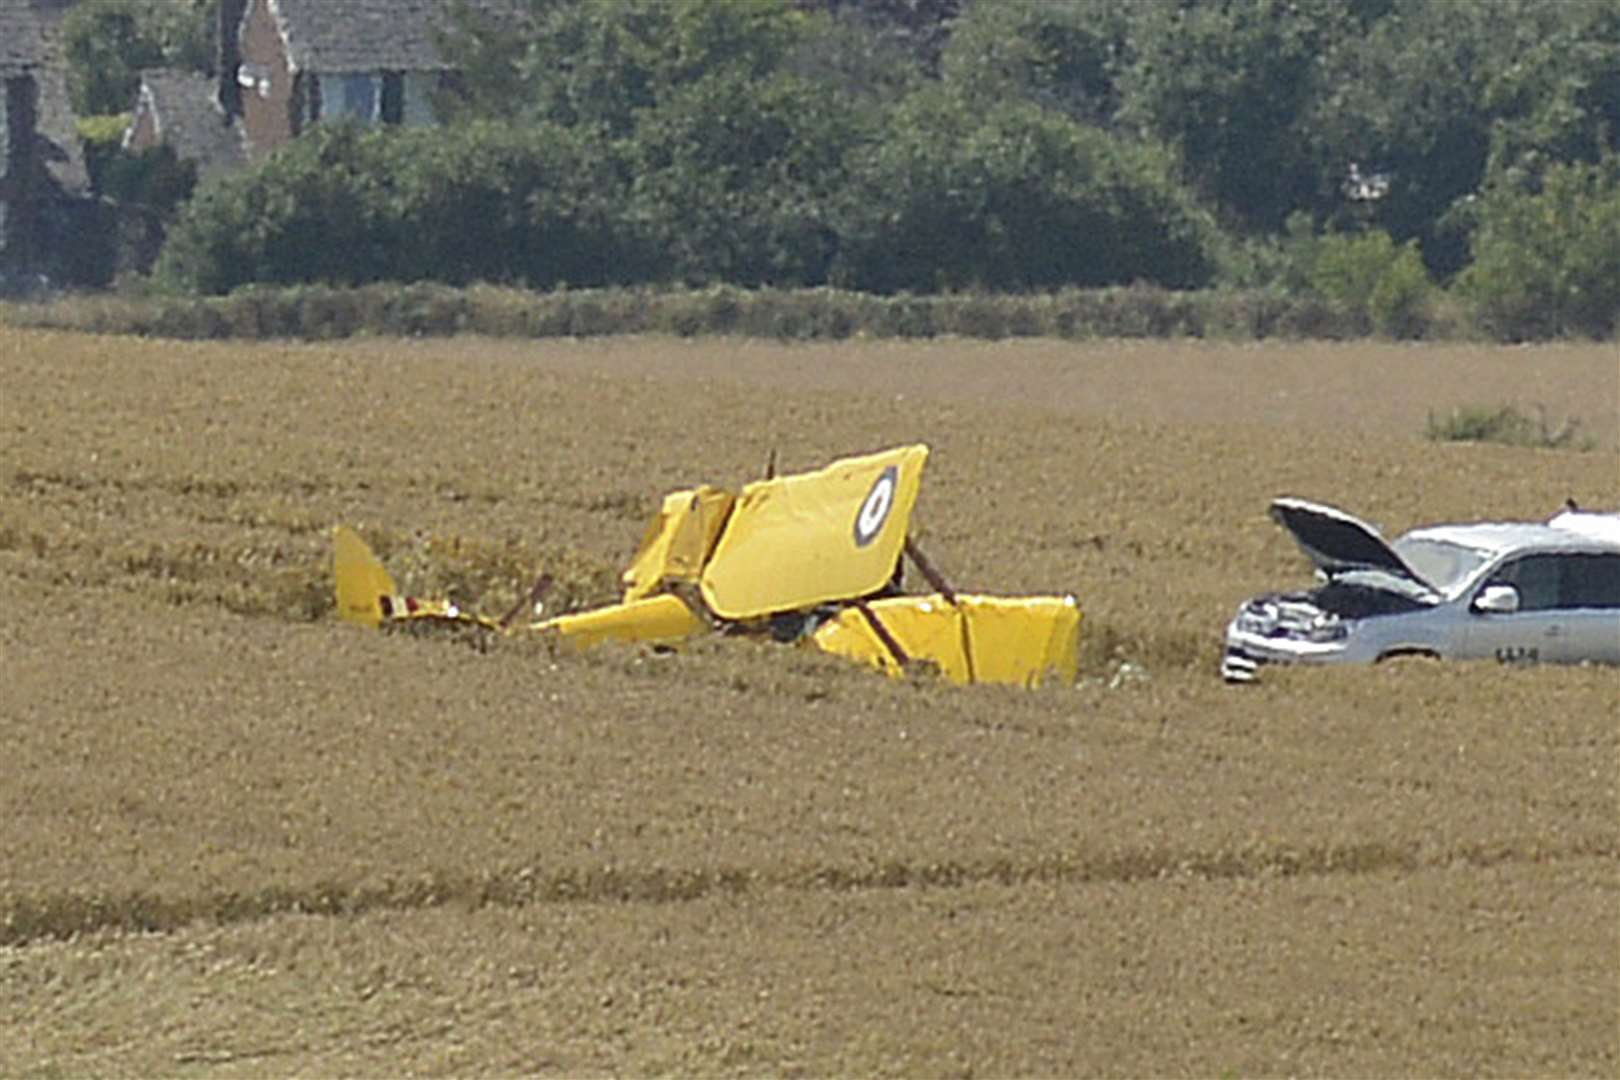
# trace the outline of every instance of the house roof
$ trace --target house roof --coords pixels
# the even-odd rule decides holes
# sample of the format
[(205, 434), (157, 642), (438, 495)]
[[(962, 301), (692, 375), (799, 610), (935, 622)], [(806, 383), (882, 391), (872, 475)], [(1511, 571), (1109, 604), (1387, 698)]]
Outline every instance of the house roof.
[(159, 142), (172, 150), (178, 159), (195, 161), (200, 175), (244, 167), (247, 159), (240, 128), (230, 123), (218, 100), (216, 79), (198, 73), (171, 69), (152, 69), (141, 72), (141, 89), (136, 111), (149, 110), (155, 120)]
[[(292, 63), (297, 69), (312, 71), (444, 70), (450, 66), (439, 52), (438, 33), (454, 28), (455, 0), (269, 0), (278, 13)], [(473, 0), (472, 7), (493, 12), (515, 11), (513, 0)]]
[(31, 0), (0, 0), (0, 75), (11, 76), (43, 66), (47, 53), (42, 21)]
[(35, 121), (35, 153), (52, 179), (65, 192), (82, 192), (89, 184), (66, 81), (66, 72), (54, 32), (67, 5), (60, 0), (0, 0), (0, 78), (31, 76), (37, 90)]

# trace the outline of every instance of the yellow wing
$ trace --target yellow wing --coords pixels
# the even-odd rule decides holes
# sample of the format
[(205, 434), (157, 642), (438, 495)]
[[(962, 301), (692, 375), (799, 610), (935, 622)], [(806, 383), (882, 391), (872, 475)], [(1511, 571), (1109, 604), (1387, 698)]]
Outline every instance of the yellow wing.
[(958, 598), (967, 619), (967, 641), (972, 660), (974, 681), (1037, 686), (1053, 675), (1063, 684), (1072, 684), (1077, 676), (1080, 616), (1078, 605), (1073, 596), (1040, 596), (1018, 597), (967, 596)]
[[(907, 659), (935, 663), (948, 678), (957, 683), (991, 682), (1027, 686), (1038, 686), (1050, 675), (1071, 684), (1077, 675), (1080, 612), (1073, 598), (1053, 596), (1017, 597), (958, 595), (956, 606), (935, 595), (894, 597), (871, 602), (868, 608)], [(848, 607), (816, 630), (811, 640), (824, 651), (878, 667), (894, 677), (903, 673), (898, 659), (860, 610)]]
[(671, 594), (662, 594), (578, 613), (560, 616), (534, 625), (532, 629), (553, 632), (583, 651), (609, 640), (630, 643), (674, 645), (707, 630), (707, 625), (677, 597)]
[(734, 494), (706, 485), (676, 492), (666, 496), (658, 516), (650, 523), (631, 565), (623, 572), (624, 600), (630, 602), (646, 597), (668, 581), (696, 582), (735, 501)]
[(836, 462), (818, 471), (751, 483), (745, 486), (700, 581), (703, 598), (714, 613), (725, 619), (744, 619), (874, 594), (891, 579), (900, 558), (928, 452), (926, 445), (915, 445)]

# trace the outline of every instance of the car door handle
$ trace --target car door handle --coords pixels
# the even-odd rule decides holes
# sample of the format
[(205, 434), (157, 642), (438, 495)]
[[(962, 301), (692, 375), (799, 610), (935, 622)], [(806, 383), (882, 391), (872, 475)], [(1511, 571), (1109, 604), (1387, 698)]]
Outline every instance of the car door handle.
[(1559, 625), (1555, 624), (1548, 627), (1545, 632), (1545, 636), (1550, 637), (1560, 637), (1563, 633), (1563, 628)]

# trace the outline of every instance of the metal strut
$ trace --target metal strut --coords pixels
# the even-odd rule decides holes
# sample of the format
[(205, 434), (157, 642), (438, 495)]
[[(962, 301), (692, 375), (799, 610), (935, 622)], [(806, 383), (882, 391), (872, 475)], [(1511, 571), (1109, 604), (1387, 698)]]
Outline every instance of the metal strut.
[(904, 670), (910, 663), (910, 658), (898, 641), (883, 623), (865, 600), (855, 600), (854, 607), (860, 611), (875, 634), (888, 650), (899, 666)]
[[(961, 608), (956, 592), (921, 551), (909, 534), (905, 541), (904, 550), (933, 588), (943, 596), (946, 601), (954, 607)], [(961, 645), (969, 683), (977, 681), (977, 676), (972, 635), (965, 611), (960, 625)]]
[(953, 606), (959, 606), (955, 591), (921, 551), (909, 534), (905, 540), (903, 549), (933, 588), (938, 592)]
[(553, 576), (548, 572), (542, 572), (526, 594), (519, 599), (510, 610), (505, 613), (499, 621), (499, 625), (502, 630), (507, 630), (525, 609), (532, 612), (535, 606), (539, 604), (553, 583)]

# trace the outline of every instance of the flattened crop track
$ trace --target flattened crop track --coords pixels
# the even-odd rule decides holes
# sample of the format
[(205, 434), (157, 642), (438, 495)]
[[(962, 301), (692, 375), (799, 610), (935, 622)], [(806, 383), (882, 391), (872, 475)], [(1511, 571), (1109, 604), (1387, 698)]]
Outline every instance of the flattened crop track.
[(142, 893), (74, 893), (39, 896), (0, 894), (0, 947), (100, 932), (165, 933), (201, 923), (228, 925), (290, 913), (347, 917), (382, 911), (414, 911), (450, 906), (469, 909), (579, 903), (673, 904), (723, 896), (760, 898), (776, 891), (831, 893), (899, 889), (946, 889), (985, 884), (1008, 886), (1147, 882), (1409, 874), (1417, 870), (1478, 868), (1514, 864), (1550, 865), (1562, 862), (1598, 859), (1620, 863), (1620, 842), (1596, 840), (1557, 849), (1478, 844), (1426, 853), (1414, 845), (1393, 846), (1377, 843), (1313, 849), (1222, 853), (1148, 851), (1111, 856), (1059, 853), (1021, 864), (1005, 859), (953, 862), (692, 869), (661, 867), (521, 867), (474, 873), (427, 872), (371, 884), (315, 883), (303, 888), (275, 887), (189, 898)]

